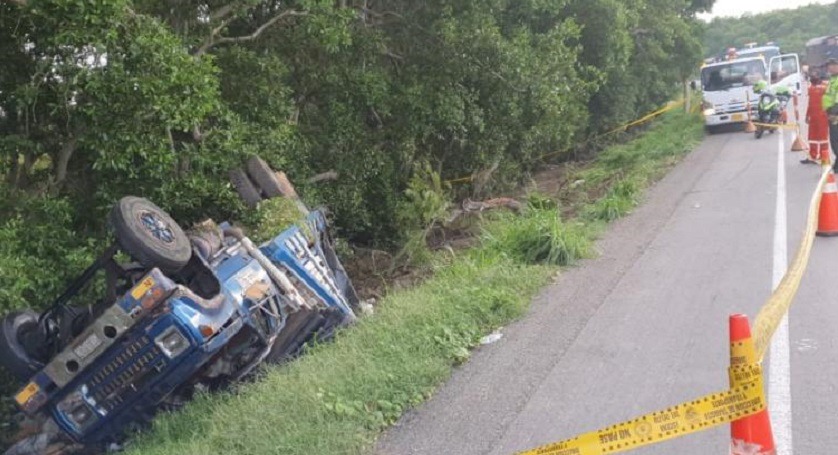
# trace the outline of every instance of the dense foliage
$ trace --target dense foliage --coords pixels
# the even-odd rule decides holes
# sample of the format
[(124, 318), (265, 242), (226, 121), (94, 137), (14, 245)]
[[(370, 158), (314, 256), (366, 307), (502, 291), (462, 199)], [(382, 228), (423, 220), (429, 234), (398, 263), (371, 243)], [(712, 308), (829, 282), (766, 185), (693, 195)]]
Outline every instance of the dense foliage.
[(838, 33), (835, 23), (838, 23), (838, 2), (825, 5), (814, 4), (791, 10), (781, 10), (755, 15), (746, 15), (740, 18), (716, 18), (706, 27), (705, 40), (705, 47), (711, 55), (719, 54), (729, 47), (740, 47), (749, 42), (766, 43), (772, 41), (778, 43), (784, 52), (797, 53), (804, 57), (806, 42), (813, 38)]
[(340, 234), (356, 242), (392, 245), (423, 216), (405, 216), (412, 208), (408, 188), (415, 173), (431, 171), (447, 179), (494, 167), (493, 185), (514, 184), (535, 167), (542, 153), (568, 150), (590, 135), (631, 119), (669, 99), (703, 54), (695, 14), (712, 6), (711, 0), (240, 0), (0, 0), (0, 174), (0, 310), (25, 305), (42, 306), (104, 243), (103, 218), (110, 203), (127, 193), (148, 196), (186, 223), (207, 215), (219, 219), (249, 217), (226, 183), (226, 172), (251, 154), (259, 154), (300, 182), (317, 173), (336, 169), (341, 178), (318, 186), (300, 185), (305, 198), (326, 203), (333, 210)]

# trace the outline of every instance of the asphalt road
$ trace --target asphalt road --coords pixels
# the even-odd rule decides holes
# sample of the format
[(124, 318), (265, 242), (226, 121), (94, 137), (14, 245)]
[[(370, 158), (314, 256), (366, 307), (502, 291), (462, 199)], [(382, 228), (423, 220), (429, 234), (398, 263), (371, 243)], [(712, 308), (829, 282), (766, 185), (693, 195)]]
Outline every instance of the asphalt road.
[[(803, 229), (808, 202), (820, 173), (818, 167), (798, 163), (802, 155), (789, 152), (794, 133), (766, 135), (761, 141), (741, 132), (711, 135), (647, 195), (644, 204), (631, 215), (613, 225), (597, 246), (603, 254), (565, 272), (535, 300), (528, 317), (504, 329), (502, 341), (481, 348), (428, 403), (408, 414), (378, 442), (377, 451), (380, 455), (508, 454), (589, 431), (727, 387), (728, 339), (727, 316), (742, 311), (753, 318), (795, 253)], [(838, 279), (838, 238), (817, 240), (803, 285), (789, 317), (788, 330), (778, 332), (766, 363), (768, 391), (779, 455), (838, 453), (838, 394), (836, 388), (838, 373)], [(729, 453), (729, 429), (723, 427), (632, 452), (638, 454), (708, 455)]]

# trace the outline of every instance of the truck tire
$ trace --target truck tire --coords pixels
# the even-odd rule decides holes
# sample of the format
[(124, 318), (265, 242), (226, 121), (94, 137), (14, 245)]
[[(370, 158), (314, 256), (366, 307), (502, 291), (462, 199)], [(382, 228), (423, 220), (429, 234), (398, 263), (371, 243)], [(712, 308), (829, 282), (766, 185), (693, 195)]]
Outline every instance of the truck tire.
[(175, 273), (181, 270), (191, 258), (192, 248), (188, 238), (180, 226), (165, 211), (146, 199), (132, 196), (128, 196), (121, 199), (111, 210), (109, 219), (119, 246), (135, 260), (147, 268), (158, 268), (165, 273)]
[(23, 311), (8, 313), (0, 323), (0, 363), (9, 373), (22, 382), (27, 381), (45, 365), (30, 357), (25, 348), (22, 341), (24, 333), (38, 329), (38, 315), (32, 311)]
[(255, 208), (262, 199), (263, 199), (259, 191), (252, 181), (248, 177), (244, 170), (240, 169), (237, 169), (230, 171), (229, 176), (230, 181), (239, 196), (249, 208)]
[(247, 168), (247, 173), (258, 188), (268, 198), (282, 197), (291, 196), (284, 192), (282, 184), (277, 177), (275, 173), (266, 162), (257, 156), (253, 156), (248, 159), (246, 164)]

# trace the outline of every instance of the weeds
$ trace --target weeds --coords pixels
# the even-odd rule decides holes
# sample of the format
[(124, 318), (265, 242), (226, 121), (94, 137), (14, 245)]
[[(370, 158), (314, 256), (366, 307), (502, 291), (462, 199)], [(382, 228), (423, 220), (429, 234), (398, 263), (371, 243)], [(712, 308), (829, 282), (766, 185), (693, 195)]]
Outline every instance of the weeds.
[(256, 219), (249, 223), (248, 236), (258, 244), (272, 239), (277, 233), (282, 231), (293, 225), (297, 225), (308, 238), (312, 235), (305, 221), (305, 217), (297, 207), (295, 201), (289, 198), (279, 197), (270, 199), (260, 202), (255, 217)]
[(397, 212), (399, 223), (406, 235), (404, 245), (394, 261), (394, 267), (402, 261), (414, 266), (428, 266), (432, 261), (432, 255), (427, 246), (427, 239), (430, 232), (436, 224), (444, 220), (448, 212), (450, 198), (447, 193), (448, 187), (441, 179), (440, 174), (432, 169), (429, 163), (425, 163), (418, 166), (405, 191), (405, 200), (399, 204)]
[(607, 195), (596, 202), (587, 206), (584, 212), (584, 217), (592, 221), (600, 220), (598, 221), (611, 222), (629, 213), (638, 203), (639, 194), (643, 187), (637, 180), (625, 179), (617, 182), (607, 193)]
[(589, 255), (591, 239), (584, 226), (578, 223), (564, 223), (560, 218), (559, 212), (556, 208), (548, 209), (531, 208), (525, 215), (517, 218), (509, 216), (500, 221), (488, 224), (484, 231), (483, 240), (487, 248), (508, 255), (517, 261), (526, 264), (541, 264), (565, 266)]

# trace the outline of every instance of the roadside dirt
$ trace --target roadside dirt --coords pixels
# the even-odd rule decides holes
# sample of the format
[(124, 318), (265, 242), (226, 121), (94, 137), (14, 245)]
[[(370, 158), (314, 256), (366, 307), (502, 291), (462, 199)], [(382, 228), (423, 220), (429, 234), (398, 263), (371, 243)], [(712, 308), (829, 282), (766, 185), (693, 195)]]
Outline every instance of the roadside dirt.
[[(353, 257), (345, 259), (345, 266), (361, 298), (379, 300), (390, 292), (415, 286), (431, 276), (433, 272), (426, 268), (413, 266), (397, 259), (398, 254), (385, 251), (355, 247)], [(556, 200), (561, 208), (563, 219), (575, 216), (580, 206), (603, 195), (610, 182), (604, 182), (601, 188), (583, 189), (581, 182), (574, 179), (574, 175), (587, 166), (586, 162), (571, 161), (559, 164), (546, 164), (531, 177), (530, 181), (517, 189), (504, 194), (494, 194), (489, 198), (507, 196), (524, 202), (529, 194), (536, 193)], [(481, 213), (474, 213), (460, 220), (455, 227), (437, 227), (428, 234), (428, 248), (433, 251), (448, 250), (452, 252), (461, 251), (475, 246), (479, 241)]]

